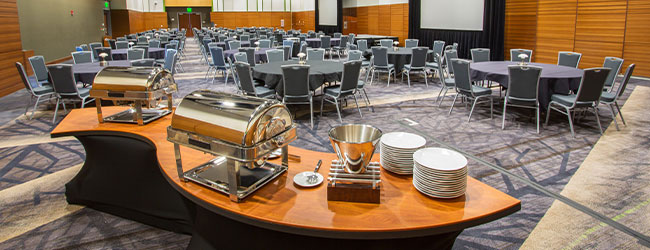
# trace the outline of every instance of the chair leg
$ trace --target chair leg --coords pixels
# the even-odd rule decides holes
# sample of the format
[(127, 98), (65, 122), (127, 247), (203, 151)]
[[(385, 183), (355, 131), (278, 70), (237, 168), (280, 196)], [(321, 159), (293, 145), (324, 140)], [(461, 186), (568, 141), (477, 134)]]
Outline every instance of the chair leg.
[(339, 98), (334, 98), (336, 108), (340, 123), (342, 123), (342, 119), (339, 106), (338, 99)]
[(410, 70), (407, 74), (407, 78), (409, 89), (411, 86), (411, 85), (410, 82), (411, 84), (410, 79)]
[(615, 128), (616, 126), (617, 131), (620, 131), (619, 126), (618, 126), (615, 112), (614, 107), (612, 104), (608, 104), (609, 107), (611, 112), (612, 118), (615, 124)]
[(455, 96), (450, 109), (448, 115), (449, 115), (451, 114), (455, 103), (459, 94), (458, 92)]
[(390, 82), (391, 71), (389, 69), (388, 73), (387, 77), (388, 76), (387, 88), (388, 86), (389, 88)]
[(506, 129), (505, 128), (505, 121), (506, 115), (507, 101), (507, 97), (504, 101), (504, 105), (502, 117), (502, 130)]
[(547, 126), (549, 121), (551, 109), (551, 105), (552, 103), (553, 102), (549, 103), (547, 107), (547, 111), (546, 113), (547, 115), (545, 121), (544, 126)]
[(596, 116), (596, 118), (599, 129), (600, 134), (603, 135), (603, 132), (601, 124), (599, 117), (599, 111), (598, 107), (593, 107), (595, 116)]
[(357, 108), (360, 115), (361, 118), (362, 116), (362, 114), (360, 109), (358, 103), (356, 95), (353, 95), (354, 101), (355, 99), (355, 104)]
[(618, 111), (618, 113), (621, 117), (623, 124), (626, 125), (626, 123), (624, 119), (621, 111), (619, 106), (617, 102), (614, 102), (614, 104), (616, 107)]
[(367, 107), (370, 112), (371, 109), (370, 108), (371, 104), (366, 92), (365, 89), (362, 89), (363, 93), (365, 97), (365, 99), (367, 103)]
[(321, 98), (320, 114), (321, 118), (323, 113), (323, 108), (324, 100), (326, 97), (324, 94)]
[(493, 106), (494, 106), (493, 104), (493, 100), (490, 95), (489, 97), (488, 95), (488, 97), (490, 100), (490, 118), (493, 119), (493, 109), (494, 111)]
[(442, 102), (443, 102), (446, 97), (446, 95), (449, 89), (447, 87), (443, 87), (443, 89), (441, 89), (441, 93), (442, 92), (444, 88), (444, 92), (441, 97), (440, 95), (439, 97), (440, 99), (438, 107), (441, 107)]
[[(32, 111), (32, 112), (29, 118), (30, 120), (33, 119), (34, 114), (37, 107), (39, 103), (41, 96), (38, 96), (35, 103), (34, 104)], [(30, 104), (33, 99), (33, 98), (34, 97), (30, 98)], [(28, 105), (27, 107), (29, 107)]]
[[(27, 105), (25, 107), (24, 115), (26, 115), (28, 111), (28, 109), (31, 105), (32, 102), (34, 98), (34, 96), (30, 96), (30, 100), (29, 98)], [(31, 121), (31, 118), (30, 119)]]
[(55, 123), (57, 114), (58, 112), (60, 98), (57, 98), (57, 102), (56, 104), (55, 111), (52, 121), (52, 123)]
[(314, 99), (310, 98), (310, 111), (311, 125), (312, 130), (314, 126), (313, 110), (313, 100)]
[(425, 86), (428, 87), (428, 84), (427, 75), (426, 71), (423, 71), (425, 83)]
[(471, 120), (471, 117), (476, 104), (478, 100), (478, 98), (475, 98), (472, 105), (469, 115), (468, 120), (468, 124)]
[(570, 109), (568, 108), (566, 108), (568, 118), (570, 126), (570, 130), (573, 138), (575, 138), (575, 134), (573, 126), (573, 121)]
[(537, 130), (537, 134), (541, 133), (540, 132), (540, 109), (538, 105), (536, 108), (536, 120)]

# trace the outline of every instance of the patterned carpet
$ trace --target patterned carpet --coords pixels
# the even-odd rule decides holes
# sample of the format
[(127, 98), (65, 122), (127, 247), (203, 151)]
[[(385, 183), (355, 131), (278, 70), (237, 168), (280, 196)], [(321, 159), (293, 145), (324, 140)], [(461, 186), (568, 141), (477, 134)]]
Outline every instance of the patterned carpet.
[[(189, 243), (189, 236), (176, 234), (79, 206), (66, 205), (63, 185), (74, 176), (85, 157), (83, 147), (74, 138), (50, 139), (48, 134), (55, 126), (51, 121), (53, 113), (51, 106), (42, 105), (36, 113), (34, 120), (28, 120), (22, 115), (26, 93), (22, 91), (1, 99), (0, 126), (0, 215), (0, 249), (182, 249)], [(363, 118), (359, 115), (352, 100), (342, 113), (344, 123), (365, 123), (374, 125), (386, 132), (410, 130), (399, 123), (405, 119), (418, 123), (413, 128), (458, 147), (538, 183), (553, 191), (561, 192), (600, 137), (593, 114), (588, 114), (576, 123), (576, 139), (572, 138), (566, 117), (552, 112), (550, 124), (544, 127), (539, 135), (535, 133), (534, 116), (527, 110), (509, 109), (505, 131), (501, 129), (501, 103), (495, 103), (495, 118), (489, 119), (489, 107), (477, 106), (471, 122), (467, 122), (468, 109), (457, 103), (453, 113), (448, 116), (450, 97), (439, 108), (433, 103), (440, 89), (437, 79), (430, 80), (427, 88), (421, 78), (413, 76), (411, 89), (404, 82), (385, 87), (385, 78), (366, 88), (373, 105), (371, 109), (362, 107)], [(466, 230), (458, 237), (454, 249), (516, 249), (520, 247), (555, 200), (476, 162), (470, 162), (470, 175), (522, 201), (521, 211), (502, 219)], [(292, 145), (319, 151), (332, 152), (327, 133), (331, 127), (340, 124), (332, 106), (327, 105), (322, 118), (316, 114), (314, 128), (310, 129), (308, 105), (291, 105), (291, 110), (296, 113), (299, 139)], [(207, 68), (200, 58), (196, 44), (188, 41), (185, 58), (181, 61), (184, 69), (175, 76), (180, 89), (175, 96), (175, 102), (191, 91), (201, 89), (234, 92), (233, 82), (224, 85), (221, 75), (213, 82), (203, 79)], [(621, 102), (625, 101), (637, 85), (650, 85), (650, 81), (632, 80)], [(605, 129), (611, 122), (609, 110), (601, 105), (600, 117)], [(576, 247), (594, 247), (594, 242)], [(316, 98), (315, 108), (320, 106), (320, 98)], [(61, 111), (56, 121), (61, 121), (64, 115)], [(495, 88), (493, 96), (499, 95)]]

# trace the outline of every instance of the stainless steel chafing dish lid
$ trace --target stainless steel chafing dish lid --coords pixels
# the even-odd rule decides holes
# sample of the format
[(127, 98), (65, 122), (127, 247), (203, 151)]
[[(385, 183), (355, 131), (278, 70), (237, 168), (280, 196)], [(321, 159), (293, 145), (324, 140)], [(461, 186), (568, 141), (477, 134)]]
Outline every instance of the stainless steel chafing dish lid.
[(170, 71), (157, 67), (122, 67), (110, 66), (103, 68), (96, 76), (92, 88), (94, 90), (107, 90), (116, 92), (137, 91), (145, 92), (150, 91), (163, 90), (167, 93), (175, 92), (177, 90), (177, 86)]
[(182, 130), (234, 144), (240, 147), (251, 147), (259, 143), (264, 142), (290, 129), (295, 129), (292, 117), (286, 106), (279, 101), (205, 90), (198, 90), (186, 96), (177, 107), (172, 118), (171, 129)]

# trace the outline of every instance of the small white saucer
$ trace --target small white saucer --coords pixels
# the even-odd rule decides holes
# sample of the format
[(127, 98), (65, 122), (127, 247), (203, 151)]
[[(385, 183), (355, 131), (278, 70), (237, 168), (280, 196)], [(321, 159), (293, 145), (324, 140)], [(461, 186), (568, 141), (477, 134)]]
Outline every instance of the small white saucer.
[[(294, 179), (294, 183), (302, 187), (312, 187), (320, 185), (323, 182), (324, 178), (320, 173), (316, 173), (312, 171), (306, 171), (298, 174), (294, 176), (293, 181)], [(313, 175), (317, 175), (317, 181), (313, 183), (311, 183), (307, 182), (309, 176)]]

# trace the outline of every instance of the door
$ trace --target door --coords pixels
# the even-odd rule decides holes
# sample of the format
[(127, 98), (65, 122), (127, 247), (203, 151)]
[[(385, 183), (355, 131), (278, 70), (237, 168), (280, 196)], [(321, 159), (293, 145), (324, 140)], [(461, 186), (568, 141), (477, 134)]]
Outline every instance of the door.
[(191, 36), (194, 34), (191, 32), (192, 28), (196, 28), (201, 29), (201, 15), (198, 13), (179, 13), (178, 16), (179, 25), (179, 29), (181, 29), (185, 28), (188, 32), (187, 31), (187, 36)]

